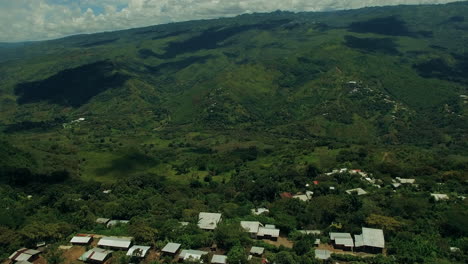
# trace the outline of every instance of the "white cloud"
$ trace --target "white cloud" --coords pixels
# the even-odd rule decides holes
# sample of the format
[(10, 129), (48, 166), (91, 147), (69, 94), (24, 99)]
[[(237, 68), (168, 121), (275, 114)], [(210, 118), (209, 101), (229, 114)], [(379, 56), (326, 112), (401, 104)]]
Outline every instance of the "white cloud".
[(229, 16), (252, 12), (266, 12), (278, 10), (303, 11), (316, 11), (338, 9), (350, 9), (371, 6), (406, 4), (446, 3), (458, 1), (456, 0), (0, 0), (0, 41), (7, 42), (56, 38), (74, 34), (99, 32), (146, 26), (163, 23)]

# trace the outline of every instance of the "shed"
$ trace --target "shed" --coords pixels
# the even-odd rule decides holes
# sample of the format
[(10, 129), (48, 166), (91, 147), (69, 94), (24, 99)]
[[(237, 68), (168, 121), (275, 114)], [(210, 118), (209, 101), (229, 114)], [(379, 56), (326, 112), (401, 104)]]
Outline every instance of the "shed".
[(90, 250), (89, 250), (79, 257), (78, 260), (85, 261), (83, 262), (98, 263), (103, 263), (112, 256), (113, 251), (99, 248), (94, 248)]
[(207, 254), (209, 253), (205, 251), (195, 250), (182, 250), (180, 254), (179, 255), (179, 259), (186, 260), (191, 258), (195, 260), (199, 260), (202, 256)]
[(87, 245), (91, 242), (93, 238), (92, 235), (84, 234), (78, 234), (74, 236), (70, 241), (71, 244), (80, 245)]
[(250, 254), (258, 256), (262, 256), (264, 252), (265, 249), (262, 247), (257, 247), (253, 246), (250, 251)]
[(117, 249), (126, 249), (126, 250), (131, 246), (133, 238), (129, 237), (104, 237), (100, 239), (97, 245), (103, 247), (107, 247)]
[(363, 195), (367, 194), (367, 192), (361, 188), (354, 188), (356, 189), (352, 189), (346, 190), (346, 193), (350, 194), (357, 193), (357, 195)]
[(329, 259), (331, 256), (331, 252), (329, 250), (315, 249), (315, 258), (323, 260)]
[(202, 212), (199, 214), (199, 218), (198, 223), (199, 228), (206, 230), (212, 230), (216, 229), (217, 225), (221, 220), (222, 215), (219, 213), (212, 213)]
[(172, 243), (173, 242), (166, 244), (166, 245), (162, 250), (162, 252), (163, 254), (174, 255), (178, 252), (181, 246), (181, 244), (177, 243)]
[(435, 201), (448, 200), (449, 200), (449, 196), (445, 194), (442, 194), (432, 193), (431, 196), (434, 197)]
[(27, 261), (34, 261), (38, 256), (41, 252), (37, 250), (23, 248), (16, 251), (11, 255), (9, 257), (10, 260), (14, 262)]
[(111, 220), (108, 218), (97, 218), (96, 221), (96, 223), (101, 224), (107, 225), (106, 224)]
[(253, 209), (251, 210), (254, 215), (260, 215), (264, 213), (269, 213), (269, 209), (265, 208), (256, 208), (258, 209)]
[(134, 257), (138, 257), (142, 258), (146, 257), (147, 254), (150, 248), (149, 246), (143, 246), (133, 245), (128, 251), (126, 255), (129, 256)]
[(214, 264), (226, 264), (227, 262), (227, 256), (223, 255), (218, 255), (214, 254), (211, 260), (211, 263)]
[(240, 224), (243, 229), (247, 232), (251, 234), (257, 235), (255, 234), (257, 234), (260, 227), (263, 226), (260, 222), (256, 221), (241, 221)]
[(107, 228), (110, 228), (117, 225), (122, 224), (127, 224), (131, 221), (127, 220), (111, 220), (107, 223), (106, 227), (107, 225)]

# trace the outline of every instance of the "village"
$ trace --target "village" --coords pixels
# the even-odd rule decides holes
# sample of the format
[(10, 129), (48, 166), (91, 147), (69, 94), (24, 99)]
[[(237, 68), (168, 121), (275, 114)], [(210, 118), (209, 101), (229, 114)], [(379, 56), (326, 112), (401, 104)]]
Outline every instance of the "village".
[[(229, 263), (226, 251), (214, 244), (210, 247), (204, 248), (185, 248), (176, 241), (162, 241), (158, 247), (137, 243), (133, 237), (113, 236), (106, 236), (97, 234), (77, 233), (72, 234), (68, 244), (60, 245), (57, 249), (62, 256), (65, 263), (111, 263), (115, 255), (123, 255), (127, 257), (128, 263), (203, 263), (224, 264)], [(360, 233), (330, 231), (325, 233), (320, 230), (297, 230), (301, 235), (313, 237), (313, 251), (316, 259), (324, 261), (330, 259), (333, 254), (348, 255), (360, 257), (371, 257), (379, 254), (386, 255), (386, 248), (384, 230), (363, 226)], [(282, 230), (271, 223), (256, 221), (242, 220), (237, 223), (242, 229), (254, 242), (252, 246), (244, 249), (250, 263), (271, 263), (267, 253), (270, 246), (282, 248), (293, 248), (294, 244)], [(21, 248), (11, 254), (7, 263), (25, 264), (30, 263), (40, 264), (47, 263), (43, 256), (43, 252), (50, 250), (45, 242), (38, 242), (35, 248)], [(223, 220), (223, 213), (209, 212), (199, 212), (197, 223), (179, 222), (180, 226), (196, 225), (200, 229), (206, 232), (214, 232)], [(357, 176), (370, 188), (384, 188), (381, 181), (373, 178), (372, 174), (353, 169), (342, 168), (323, 174), (329, 176), (340, 174), (346, 174)], [(297, 193), (283, 192), (279, 194), (280, 199), (296, 199), (306, 203), (314, 201), (314, 192), (309, 188), (321, 184), (315, 180), (306, 184), (304, 193)], [(94, 224), (109, 228), (129, 224), (130, 220), (124, 220), (104, 218), (97, 218)], [(397, 177), (391, 183), (394, 192), (405, 185), (417, 188), (416, 180)], [(262, 207), (251, 209), (251, 216), (268, 216), (270, 209)], [(345, 194), (360, 196), (370, 193), (362, 188), (345, 189)], [(448, 195), (440, 193), (431, 193), (430, 195), (436, 202), (451, 199)], [(107, 196), (113, 192), (109, 188), (101, 192)], [(338, 186), (329, 186), (329, 191), (333, 192), (337, 190)]]

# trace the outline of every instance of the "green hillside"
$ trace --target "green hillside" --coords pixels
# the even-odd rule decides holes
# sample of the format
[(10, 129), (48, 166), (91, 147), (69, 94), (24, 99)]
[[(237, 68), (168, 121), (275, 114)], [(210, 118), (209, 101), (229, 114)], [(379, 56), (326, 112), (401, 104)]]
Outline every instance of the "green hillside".
[[(298, 221), (287, 218), (298, 213), (281, 202), (271, 205), (289, 216), (275, 218), (278, 224), (288, 230), (323, 227), (336, 222), (347, 224), (355, 231), (370, 214), (395, 216), (404, 227), (401, 235), (390, 231), (393, 243), (389, 253), (402, 256), (397, 263), (464, 263), (467, 254), (454, 257), (431, 247), (438, 242), (446, 249), (450, 243), (467, 249), (466, 228), (459, 225), (466, 215), (467, 201), (444, 207), (429, 203), (428, 192), (442, 191), (457, 197), (467, 194), (468, 164), (468, 1), (445, 5), (380, 7), (337, 12), (307, 13), (276, 12), (267, 14), (253, 14), (221, 19), (184, 22), (114, 32), (73, 36), (56, 40), (15, 44), (0, 44), (0, 186), (8, 194), (15, 187), (26, 194), (32, 190), (50, 198), (34, 202), (57, 206), (42, 185), (66, 184), (63, 192), (115, 187), (125, 195), (137, 190), (143, 198), (172, 192), (183, 197), (171, 219), (192, 219), (195, 211), (214, 207), (190, 203), (197, 199), (209, 202), (198, 197), (197, 189), (204, 195), (215, 189), (228, 207), (234, 202), (247, 207), (273, 201), (280, 191), (301, 191), (306, 180), (336, 168), (354, 168), (372, 172), (374, 176), (389, 185), (395, 177), (414, 178), (421, 183), (421, 189), (394, 194), (391, 189), (377, 190), (378, 195), (361, 203), (358, 211), (349, 209), (353, 202), (323, 190), (317, 191), (338, 200), (331, 206), (325, 199), (318, 201), (320, 208), (334, 211), (321, 216), (310, 207)], [(119, 196), (118, 202), (107, 200), (104, 212), (109, 217), (141, 217)], [(0, 224), (14, 230), (32, 223), (24, 219), (16, 225), (2, 206), (0, 213)], [(91, 231), (89, 223), (73, 223), (75, 230)], [(79, 204), (97, 215), (99, 205)], [(11, 244), (0, 243), (0, 256), (12, 248)], [(413, 259), (408, 249), (415, 243), (420, 248)], [(143, 193), (141, 186), (153, 181), (154, 189)], [(34, 217), (55, 217), (44, 209)], [(232, 217), (240, 217), (242, 207), (236, 206)], [(446, 219), (445, 213), (453, 214), (455, 224)], [(154, 214), (156, 209), (145, 207), (145, 214)], [(158, 200), (167, 211), (173, 205)], [(429, 224), (434, 224), (434, 229), (422, 231)], [(118, 207), (119, 203), (128, 212), (123, 214)], [(252, 184), (255, 180), (265, 182), (258, 186)], [(8, 203), (19, 198), (4, 198)], [(32, 204), (21, 211), (33, 210)], [(53, 237), (54, 242), (64, 237)]]

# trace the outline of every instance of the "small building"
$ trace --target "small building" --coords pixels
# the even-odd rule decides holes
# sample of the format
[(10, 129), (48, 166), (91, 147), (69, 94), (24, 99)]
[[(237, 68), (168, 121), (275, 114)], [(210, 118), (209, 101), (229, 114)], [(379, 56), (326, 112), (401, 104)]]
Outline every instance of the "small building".
[(76, 234), (70, 241), (70, 243), (74, 245), (89, 245), (92, 241), (93, 240), (93, 236), (92, 235), (84, 234)]
[(362, 235), (355, 235), (355, 246), (357, 250), (364, 252), (377, 254), (378, 253), (382, 253), (385, 247), (385, 243), (384, 234), (382, 229), (378, 229), (362, 227)]
[(215, 255), (217, 254), (213, 255), (213, 256), (211, 260), (211, 264), (226, 264), (227, 262), (227, 256), (223, 255)]
[(316, 238), (318, 239), (315, 239), (314, 245), (317, 246), (319, 246), (321, 242), (320, 238)]
[(304, 194), (297, 194), (293, 196), (293, 198), (298, 199), (302, 201), (306, 202), (312, 199), (313, 193), (312, 191), (308, 191)]
[(263, 254), (265, 249), (262, 247), (257, 247), (253, 246), (250, 251), (250, 254), (256, 256), (261, 257)]
[(258, 234), (257, 232), (257, 237), (261, 239), (267, 239), (275, 241), (278, 239), (280, 232), (279, 228), (278, 230), (274, 225), (265, 225), (265, 227), (259, 227)]
[(304, 235), (320, 235), (321, 233), (321, 231), (319, 230), (299, 230), (297, 231)]
[(148, 252), (150, 248), (149, 246), (141, 246), (135, 245), (131, 247), (126, 254), (128, 256), (141, 258), (145, 258), (148, 253)]
[(330, 240), (331, 240), (334, 247), (335, 248), (347, 251), (352, 251), (354, 247), (354, 243), (353, 238), (352, 238), (350, 233), (342, 233), (332, 232), (328, 235), (330, 235)]
[(17, 262), (26, 261), (32, 262), (38, 258), (40, 253), (42, 253), (40, 251), (32, 249), (23, 248), (16, 251), (11, 255), (9, 257), (10, 260), (15, 263)]
[(397, 180), (402, 184), (413, 184), (415, 183), (415, 179), (409, 178), (404, 178), (396, 177)]
[(256, 221), (241, 221), (240, 223), (241, 227), (245, 230), (245, 232), (249, 233), (252, 238), (256, 238), (260, 227), (264, 227), (263, 226), (260, 222)]
[(203, 255), (207, 255), (209, 253), (205, 251), (195, 250), (182, 250), (180, 254), (179, 255), (179, 260), (195, 260), (193, 261), (199, 260), (201, 259)]
[(252, 214), (256, 215), (260, 215), (265, 213), (269, 213), (269, 209), (265, 208), (259, 208), (255, 209), (251, 209), (252, 213)]
[(106, 224), (111, 220), (108, 218), (97, 218), (96, 221), (97, 225), (98, 224), (108, 225)]
[(84, 262), (93, 263), (103, 263), (107, 260), (112, 256), (113, 251), (99, 248), (94, 248), (90, 250), (89, 250), (79, 257), (78, 260), (80, 260)]
[(330, 258), (331, 256), (331, 251), (327, 250), (317, 249), (315, 249), (315, 258), (322, 260), (326, 260)]
[(161, 253), (166, 255), (175, 256), (179, 250), (181, 246), (181, 244), (177, 243), (172, 243), (173, 242), (166, 244), (166, 246), (162, 249)]
[(434, 199), (436, 201), (449, 200), (449, 196), (445, 194), (441, 194), (433, 193), (431, 195)]
[(132, 239), (134, 238), (128, 237), (104, 237), (99, 240), (99, 241), (97, 245), (101, 247), (116, 249), (124, 250), (128, 250), (132, 243)]
[(198, 225), (200, 229), (207, 230), (212, 230), (216, 229), (217, 225), (221, 220), (222, 215), (219, 213), (211, 213), (201, 212), (199, 215)]
[(358, 195), (363, 195), (367, 194), (367, 192), (361, 188), (354, 188), (356, 189), (352, 189), (346, 190), (346, 193), (351, 194), (356, 193)]
[(131, 221), (127, 220), (111, 220), (106, 224), (107, 228), (110, 228), (117, 225), (119, 225), (127, 224)]

